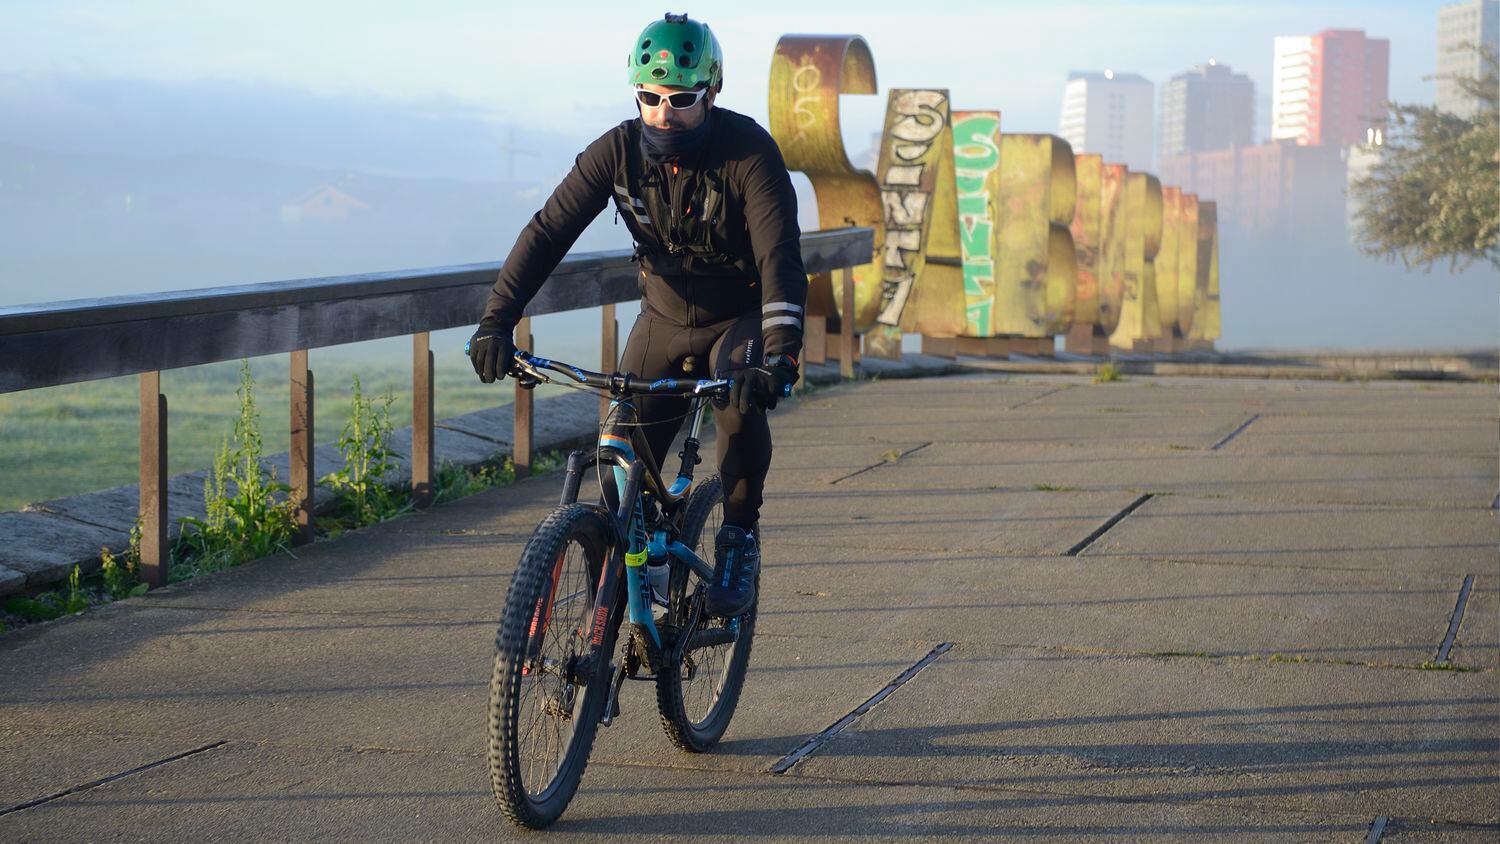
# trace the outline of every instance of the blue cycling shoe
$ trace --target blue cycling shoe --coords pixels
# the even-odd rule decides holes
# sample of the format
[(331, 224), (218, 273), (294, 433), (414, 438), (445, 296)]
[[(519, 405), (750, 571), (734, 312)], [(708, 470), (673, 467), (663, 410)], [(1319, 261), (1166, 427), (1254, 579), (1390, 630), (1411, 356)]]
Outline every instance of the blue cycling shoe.
[(730, 618), (743, 614), (754, 605), (757, 595), (756, 582), (760, 559), (757, 541), (753, 534), (733, 525), (725, 525), (720, 528), (715, 541), (716, 563), (713, 582), (706, 589), (706, 607), (709, 614), (717, 617)]

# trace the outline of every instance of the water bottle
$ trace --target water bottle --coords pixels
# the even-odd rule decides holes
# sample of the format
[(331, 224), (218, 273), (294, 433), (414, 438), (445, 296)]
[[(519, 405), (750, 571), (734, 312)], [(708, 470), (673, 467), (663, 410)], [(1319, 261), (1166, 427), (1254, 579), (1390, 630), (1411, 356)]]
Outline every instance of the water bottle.
[(668, 598), (670, 567), (664, 558), (648, 560), (646, 568), (647, 580), (651, 587), (654, 601), (659, 604), (665, 606), (668, 602)]

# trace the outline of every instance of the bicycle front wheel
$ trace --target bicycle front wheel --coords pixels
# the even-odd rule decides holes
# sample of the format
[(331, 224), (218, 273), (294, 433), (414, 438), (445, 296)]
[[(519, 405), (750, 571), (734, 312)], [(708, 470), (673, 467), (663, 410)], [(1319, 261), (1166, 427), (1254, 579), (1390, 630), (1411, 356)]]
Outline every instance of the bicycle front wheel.
[[(690, 644), (705, 643), (685, 650), (680, 661), (667, 660), (657, 678), (658, 705), (664, 730), (674, 745), (687, 752), (706, 752), (719, 742), (733, 717), (744, 684), (755, 626), (756, 607), (732, 621), (707, 617), (703, 610), (703, 582), (682, 565), (674, 565), (669, 583), (669, 603), (666, 621), (679, 637), (688, 635)], [(716, 476), (706, 480), (691, 494), (679, 540), (706, 560), (714, 560), (714, 541), (721, 522), (722, 481)]]
[(591, 642), (594, 595), (610, 546), (607, 518), (591, 505), (573, 504), (560, 507), (541, 522), (526, 546), (509, 589), (498, 633), (489, 698), (489, 761), (493, 794), (504, 816), (521, 827), (543, 828), (557, 819), (573, 797), (585, 769), (609, 689), (609, 656), (613, 651), (614, 624), (605, 624), (604, 642), (596, 649)]

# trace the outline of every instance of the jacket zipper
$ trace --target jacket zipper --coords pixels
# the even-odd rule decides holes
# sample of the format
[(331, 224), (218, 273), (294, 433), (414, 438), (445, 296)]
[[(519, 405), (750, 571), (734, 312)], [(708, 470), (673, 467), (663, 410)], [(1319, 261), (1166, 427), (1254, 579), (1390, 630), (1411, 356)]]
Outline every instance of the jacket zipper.
[[(670, 165), (669, 198), (670, 234), (673, 244), (680, 244), (679, 210), (683, 203), (682, 193), (684, 180), (681, 175), (679, 165), (675, 162)], [(697, 327), (695, 298), (696, 286), (689, 280), (687, 284), (688, 291), (686, 299), (688, 325)]]

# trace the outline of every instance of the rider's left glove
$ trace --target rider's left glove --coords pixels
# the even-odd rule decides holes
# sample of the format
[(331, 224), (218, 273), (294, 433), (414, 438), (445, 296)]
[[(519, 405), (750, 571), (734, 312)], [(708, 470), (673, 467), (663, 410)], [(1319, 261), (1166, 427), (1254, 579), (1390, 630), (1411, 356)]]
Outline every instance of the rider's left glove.
[(515, 353), (515, 348), (512, 329), (496, 321), (484, 320), (469, 341), (468, 348), (472, 365), (483, 383), (490, 383), (504, 379)]
[(789, 394), (791, 388), (799, 378), (797, 362), (788, 355), (776, 355), (768, 359), (762, 366), (736, 372), (728, 403), (742, 414), (776, 408), (780, 398)]

